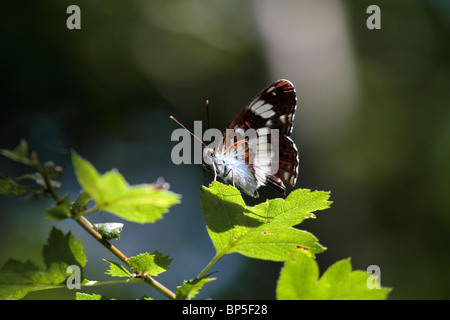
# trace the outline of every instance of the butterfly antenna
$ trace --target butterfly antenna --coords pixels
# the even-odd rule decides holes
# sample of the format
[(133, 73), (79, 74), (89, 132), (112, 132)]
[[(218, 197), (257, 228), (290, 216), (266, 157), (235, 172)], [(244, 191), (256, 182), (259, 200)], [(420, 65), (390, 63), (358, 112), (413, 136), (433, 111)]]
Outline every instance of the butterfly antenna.
[(207, 118), (207, 127), (208, 129), (210, 128), (210, 124), (209, 109), (209, 100), (206, 100), (206, 104)]
[(189, 130), (177, 120), (172, 116), (169, 117), (173, 120), (183, 128), (187, 131), (195, 138), (198, 140), (206, 147), (206, 144), (198, 137)]
[[(173, 120), (183, 128), (190, 133), (193, 137), (197, 139), (206, 147), (206, 144), (199, 138), (195, 135), (183, 125), (177, 120), (172, 116), (169, 117)], [(202, 170), (204, 174), (205, 179), (204, 182), (205, 187), (206, 185), (206, 176), (205, 167), (203, 163), (202, 165)]]

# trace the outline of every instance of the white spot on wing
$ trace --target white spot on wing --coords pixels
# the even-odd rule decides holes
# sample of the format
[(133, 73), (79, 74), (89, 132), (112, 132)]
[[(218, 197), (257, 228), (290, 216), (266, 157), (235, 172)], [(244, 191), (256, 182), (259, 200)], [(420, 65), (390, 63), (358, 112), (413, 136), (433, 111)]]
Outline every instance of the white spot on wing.
[(291, 114), (289, 115), (284, 115), (280, 116), (280, 121), (283, 123), (287, 123), (291, 121), (292, 121), (293, 117), (293, 115)]
[(270, 110), (267, 111), (260, 114), (258, 115), (265, 119), (267, 119), (275, 115), (275, 112), (274, 111), (270, 109)]
[(268, 93), (272, 92), (275, 88), (275, 86), (270, 87), (267, 91)]
[(263, 113), (272, 109), (274, 107), (270, 104), (267, 104), (267, 103), (263, 105), (257, 110), (258, 114), (261, 113)]
[(256, 114), (256, 110), (258, 110), (263, 104), (264, 106), (264, 102), (263, 100), (259, 100), (250, 107), (250, 110), (254, 111)]

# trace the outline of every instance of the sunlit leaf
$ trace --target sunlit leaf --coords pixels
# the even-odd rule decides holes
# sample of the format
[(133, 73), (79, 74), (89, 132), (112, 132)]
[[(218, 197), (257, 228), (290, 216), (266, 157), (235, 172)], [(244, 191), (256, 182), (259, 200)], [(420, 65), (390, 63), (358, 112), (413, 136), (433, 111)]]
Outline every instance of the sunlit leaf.
[(132, 274), (123, 266), (115, 262), (110, 261), (106, 259), (103, 260), (106, 261), (110, 263), (110, 268), (106, 273), (113, 277), (128, 277), (126, 278), (132, 277)]
[(341, 300), (368, 299), (373, 300), (386, 299), (391, 289), (383, 287), (376, 289), (368, 286), (367, 282), (371, 275), (362, 271), (352, 271), (349, 258), (337, 262), (330, 267), (325, 272), (319, 280), (319, 270), (316, 261), (312, 258), (304, 254), (297, 254), (294, 259), (286, 261), (280, 275), (276, 291), (277, 295), (277, 299), (284, 300)]
[(109, 300), (100, 295), (96, 294), (90, 294), (78, 292), (76, 292), (76, 300)]
[(150, 223), (162, 218), (163, 214), (167, 212), (170, 207), (180, 202), (180, 196), (168, 190), (157, 188), (151, 184), (143, 184), (131, 186), (127, 183), (122, 175), (115, 169), (109, 171), (102, 175), (99, 174), (93, 165), (72, 151), (72, 160), (79, 183), (84, 189), (95, 201), (99, 210), (107, 211), (129, 221), (141, 223)]
[(263, 203), (253, 207), (246, 206), (239, 191), (231, 186), (224, 185), (218, 182), (213, 182), (209, 188), (204, 187), (201, 193), (201, 208), (207, 224), (207, 229), (218, 255), (237, 252), (249, 257), (277, 261), (284, 261), (300, 250), (311, 256), (321, 252), (326, 249), (319, 244), (316, 237), (310, 233), (293, 227), (307, 218), (314, 218), (315, 216), (312, 212), (329, 208), (329, 193), (325, 192), (300, 189), (293, 191), (286, 200), (280, 199), (269, 200)]
[(168, 265), (173, 260), (167, 257), (169, 256), (164, 256), (157, 251), (151, 254), (147, 253), (141, 254), (137, 256), (128, 258), (128, 260), (131, 266), (136, 273), (142, 274), (146, 274), (152, 276), (156, 276), (161, 273), (169, 269)]
[(202, 279), (197, 279), (185, 281), (182, 285), (177, 287), (176, 294), (176, 299), (179, 300), (188, 300), (192, 299), (197, 295), (200, 290), (206, 283), (216, 280), (216, 278), (200, 278)]

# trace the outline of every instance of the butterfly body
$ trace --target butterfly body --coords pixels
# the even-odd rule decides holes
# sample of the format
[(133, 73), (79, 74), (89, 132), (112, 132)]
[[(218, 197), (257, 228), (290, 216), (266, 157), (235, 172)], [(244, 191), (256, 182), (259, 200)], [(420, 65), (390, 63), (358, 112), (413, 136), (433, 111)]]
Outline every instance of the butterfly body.
[(297, 148), (289, 136), (292, 131), (297, 99), (294, 87), (290, 81), (282, 79), (275, 82), (265, 88), (256, 96), (252, 100), (230, 124), (227, 128), (222, 138), (215, 146), (204, 148), (204, 159), (214, 173), (214, 181), (218, 176), (225, 182), (239, 188), (247, 194), (255, 198), (259, 196), (257, 189), (263, 185), (269, 186), (281, 193), (285, 193), (285, 183), (294, 186), (297, 178), (299, 161)]
[(215, 181), (217, 176), (221, 178), (226, 183), (235, 186), (239, 186), (239, 188), (247, 194), (257, 198), (258, 192), (257, 194), (258, 185), (257, 181), (254, 177), (250, 164), (243, 162), (237, 154), (236, 149), (233, 149), (227, 153), (219, 151), (211, 153), (212, 169), (215, 174)]

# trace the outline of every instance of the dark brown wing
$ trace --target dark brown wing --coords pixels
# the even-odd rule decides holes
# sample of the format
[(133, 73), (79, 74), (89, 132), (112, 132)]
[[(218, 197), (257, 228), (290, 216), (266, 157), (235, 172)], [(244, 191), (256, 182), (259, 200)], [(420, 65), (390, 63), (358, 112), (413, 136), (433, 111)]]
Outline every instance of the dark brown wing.
[(262, 90), (259, 94), (254, 97), (251, 101), (230, 124), (227, 128), (232, 129), (241, 128), (245, 130), (251, 128), (256, 129), (266, 127), (280, 130), (280, 135), (288, 135), (292, 132), (293, 122), (297, 102), (295, 90), (291, 82), (285, 79), (276, 81)]
[[(298, 170), (299, 162), (298, 151), (293, 141), (289, 137), (285, 136), (279, 136), (279, 149), (278, 170), (276, 174), (267, 174), (265, 178), (266, 182), (266, 185), (270, 186), (279, 192), (283, 194), (285, 193), (285, 187), (284, 183), (293, 186), (295, 185), (298, 175)], [(268, 135), (268, 140), (271, 141), (272, 137)]]
[(280, 136), (279, 153), (279, 169), (275, 176), (279, 178), (286, 183), (294, 187), (298, 176), (298, 172), (299, 160), (298, 151), (293, 141), (289, 137), (285, 136)]
[[(272, 137), (270, 130), (257, 130), (262, 128), (273, 129), (279, 129), (279, 144), (278, 171), (274, 173), (273, 167), (267, 163), (251, 166), (252, 173), (255, 177), (260, 185), (267, 185), (284, 194), (286, 189), (284, 183), (294, 186), (297, 179), (299, 162), (297, 149), (293, 141), (288, 137), (291, 133), (293, 128), (293, 121), (297, 104), (297, 100), (294, 87), (290, 81), (282, 79), (274, 82), (265, 88), (257, 95), (252, 100), (230, 124), (227, 129), (240, 129), (244, 130), (253, 129), (257, 131), (258, 135), (258, 139), (263, 137), (262, 142), (264, 144), (264, 138), (271, 143)], [(225, 153), (228, 153), (227, 148), (236, 148), (238, 145), (245, 146), (244, 160), (246, 164), (251, 164), (255, 163), (254, 159), (258, 158), (259, 154), (254, 150), (250, 150), (248, 140), (240, 139), (235, 139), (227, 142), (224, 135), (221, 147), (225, 149)]]

